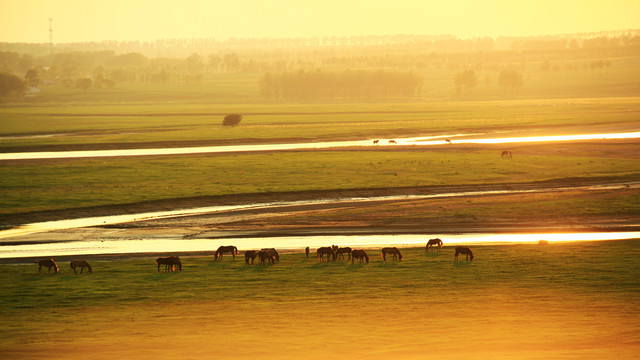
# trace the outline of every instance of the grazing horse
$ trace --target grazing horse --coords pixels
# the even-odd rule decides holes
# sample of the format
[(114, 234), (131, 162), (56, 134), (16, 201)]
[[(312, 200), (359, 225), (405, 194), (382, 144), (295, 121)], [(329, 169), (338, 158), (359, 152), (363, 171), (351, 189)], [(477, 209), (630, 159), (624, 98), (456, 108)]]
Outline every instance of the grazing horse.
[(466, 260), (474, 261), (473, 260), (474, 257), (472, 251), (467, 247), (456, 247), (455, 249), (455, 253), (454, 257), (457, 261), (459, 253), (460, 254), (466, 254)]
[(352, 264), (354, 263), (355, 259), (358, 259), (361, 264), (363, 260), (364, 259), (368, 265), (369, 261), (369, 258), (365, 251), (366, 250), (353, 250), (351, 254), (352, 258)]
[(275, 248), (263, 248), (262, 250), (268, 251), (272, 256), (275, 261), (278, 262), (279, 262), (279, 255)]
[(502, 157), (507, 157), (512, 158), (512, 151), (510, 150), (504, 150), (506, 151), (502, 151), (501, 156)]
[(379, 141), (381, 140), (377, 139), (375, 140), (373, 140), (373, 144), (375, 145), (379, 144)]
[(182, 271), (182, 266), (179, 257), (175, 256), (171, 256), (167, 257), (161, 257), (156, 259), (156, 263), (158, 264), (157, 268), (157, 272), (159, 272), (160, 265), (165, 265), (165, 271), (171, 271), (171, 272), (175, 270), (176, 266), (179, 271)]
[(433, 239), (429, 239), (426, 246), (426, 251), (428, 251), (430, 246), (438, 246), (438, 251), (443, 245), (443, 243), (441, 239), (437, 238)]
[(396, 144), (398, 143), (394, 140), (389, 140), (389, 142), (387, 142), (391, 145), (392, 144)]
[(275, 257), (270, 250), (266, 249), (263, 249), (257, 252), (257, 256), (259, 257), (260, 263), (261, 265), (265, 265), (266, 262), (273, 264), (275, 263)]
[(258, 256), (258, 252), (254, 250), (248, 250), (250, 251), (245, 251), (245, 261), (246, 265), (249, 265), (249, 260), (251, 260), (251, 263), (253, 266), (255, 258)]
[(336, 250), (332, 247), (321, 247), (317, 249), (317, 257), (320, 261), (324, 261), (323, 257), (326, 253), (327, 257), (327, 261), (329, 261), (329, 256), (331, 256), (333, 260), (334, 261), (335, 261), (337, 257)]
[(347, 254), (348, 256), (347, 260), (351, 259), (352, 253), (352, 249), (349, 247), (343, 247), (337, 249), (336, 254), (339, 258), (344, 259), (344, 254)]
[(445, 139), (445, 144), (451, 144), (451, 140), (449, 139)]
[(47, 267), (48, 269), (48, 273), (50, 273), (52, 267), (54, 270), (56, 274), (59, 270), (59, 268), (53, 259), (43, 259), (41, 260), (37, 260), (36, 262), (38, 265), (38, 271), (40, 274), (42, 267)]
[(74, 260), (70, 262), (70, 267), (75, 271), (73, 272), (77, 274), (76, 268), (80, 267), (81, 269), (81, 275), (86, 267), (88, 269), (89, 273), (92, 273), (92, 269), (88, 262), (83, 260)]
[(216, 250), (214, 262), (215, 261), (219, 260), (218, 259), (222, 260), (223, 253), (231, 253), (233, 257), (233, 260), (235, 260), (235, 257), (238, 253), (238, 249), (234, 246), (221, 246)]
[(306, 257), (309, 258), (310, 248), (308, 247), (306, 247), (305, 250)]
[(384, 261), (386, 261), (386, 255), (388, 254), (392, 254), (393, 256), (393, 260), (399, 260), (401, 261), (403, 257), (397, 247), (385, 247), (387, 248), (382, 248), (381, 252), (382, 250), (381, 256)]

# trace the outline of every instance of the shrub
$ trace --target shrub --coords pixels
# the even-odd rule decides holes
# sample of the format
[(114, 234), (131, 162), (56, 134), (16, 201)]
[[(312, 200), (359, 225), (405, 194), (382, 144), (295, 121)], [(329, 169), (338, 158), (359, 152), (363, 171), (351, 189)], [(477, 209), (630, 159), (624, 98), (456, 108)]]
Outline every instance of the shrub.
[(223, 122), (223, 126), (235, 126), (239, 124), (242, 119), (242, 115), (236, 114), (229, 114), (224, 117)]

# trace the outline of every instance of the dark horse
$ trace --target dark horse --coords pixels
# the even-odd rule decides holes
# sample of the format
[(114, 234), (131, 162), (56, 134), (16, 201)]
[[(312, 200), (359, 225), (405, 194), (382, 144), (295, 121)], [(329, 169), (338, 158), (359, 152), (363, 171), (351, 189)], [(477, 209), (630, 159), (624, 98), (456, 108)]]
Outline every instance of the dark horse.
[(218, 259), (222, 260), (222, 257), (223, 253), (231, 253), (235, 261), (235, 257), (238, 253), (238, 249), (234, 246), (220, 246), (216, 251), (215, 256), (215, 260), (213, 261), (217, 261)]
[(344, 259), (344, 254), (347, 254), (348, 256), (347, 260), (351, 259), (352, 253), (352, 248), (348, 247), (342, 247), (337, 249), (336, 254), (339, 258)]
[(335, 261), (337, 257), (336, 250), (332, 247), (321, 247), (317, 249), (317, 257), (320, 261), (324, 261), (323, 257), (326, 253), (327, 257), (327, 261), (329, 261), (329, 256), (331, 256), (333, 260), (334, 261)]
[(38, 264), (38, 271), (40, 274), (42, 267), (47, 267), (48, 269), (48, 274), (51, 270), (51, 268), (53, 268), (56, 274), (59, 270), (59, 269), (57, 265), (53, 259), (42, 259), (35, 262)]
[(70, 267), (75, 271), (73, 272), (77, 274), (76, 268), (81, 268), (81, 275), (86, 267), (88, 269), (89, 273), (92, 273), (92, 269), (88, 262), (83, 260), (74, 260), (70, 262)]
[(254, 263), (255, 258), (258, 256), (258, 251), (252, 250), (247, 250), (249, 251), (245, 251), (245, 261), (246, 265), (249, 265), (249, 259), (251, 262), (251, 264), (255, 264)]
[(386, 260), (386, 255), (388, 254), (392, 254), (393, 256), (393, 260), (402, 260), (403, 257), (397, 247), (385, 247), (387, 248), (382, 248), (382, 252), (381, 256), (385, 262)]
[(270, 252), (270, 253), (275, 261), (275, 262), (279, 262), (279, 255), (275, 248), (263, 248), (262, 250)]
[(307, 247), (305, 249), (305, 253), (307, 258), (309, 257), (310, 249), (311, 248)]
[(260, 263), (262, 265), (263, 265), (267, 262), (271, 264), (274, 264), (276, 259), (275, 260), (275, 255), (269, 250), (271, 249), (263, 249), (257, 252), (257, 256), (259, 257)]
[(507, 157), (512, 158), (512, 151), (510, 150), (504, 150), (506, 151), (502, 151), (501, 156), (502, 157)]
[(366, 250), (352, 250), (351, 255), (352, 264), (354, 263), (355, 259), (358, 259), (361, 264), (363, 260), (364, 259), (368, 265), (369, 261), (369, 258), (365, 251)]
[(472, 251), (467, 247), (456, 247), (455, 249), (455, 253), (454, 257), (457, 261), (459, 253), (460, 254), (466, 254), (466, 260), (474, 261), (473, 260), (474, 257)]
[(175, 256), (171, 256), (167, 257), (161, 257), (156, 259), (156, 263), (158, 264), (157, 268), (157, 272), (159, 272), (160, 266), (161, 265), (165, 265), (165, 271), (174, 271), (174, 269), (176, 269), (180, 271), (182, 271), (182, 266), (179, 257)]
[(443, 243), (441, 239), (437, 238), (433, 239), (429, 239), (426, 246), (426, 251), (428, 251), (430, 246), (438, 246), (438, 251), (443, 245)]

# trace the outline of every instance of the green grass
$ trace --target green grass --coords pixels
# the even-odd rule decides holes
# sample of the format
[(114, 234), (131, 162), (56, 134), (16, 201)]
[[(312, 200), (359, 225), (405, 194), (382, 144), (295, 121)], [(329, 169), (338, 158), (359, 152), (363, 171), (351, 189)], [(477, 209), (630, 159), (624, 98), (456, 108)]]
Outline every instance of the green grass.
[[(182, 273), (157, 273), (153, 258), (101, 261), (89, 258), (95, 273), (75, 276), (63, 260), (59, 274), (37, 274), (36, 264), (0, 265), (0, 317), (0, 349), (7, 358), (35, 359), (56, 352), (62, 358), (74, 358), (93, 350), (97, 359), (116, 359), (138, 354), (144, 358), (159, 358), (168, 351), (189, 358), (206, 358), (212, 354), (209, 344), (226, 344), (214, 353), (225, 358), (246, 358), (247, 354), (262, 354), (262, 358), (326, 358), (326, 351), (318, 352), (320, 345), (329, 343), (349, 358), (365, 355), (383, 358), (397, 356), (399, 347), (410, 358), (421, 358), (426, 351), (437, 358), (454, 359), (468, 348), (465, 358), (479, 359), (499, 357), (555, 358), (569, 347), (576, 347), (567, 358), (612, 358), (634, 346), (628, 335), (637, 333), (640, 286), (637, 275), (639, 250), (635, 241), (612, 241), (608, 242), (535, 245), (473, 246), (474, 262), (453, 261), (453, 248), (447, 245), (439, 252), (424, 253), (424, 248), (402, 248), (404, 259), (400, 262), (381, 262), (378, 249), (368, 249), (370, 264), (320, 263), (301, 254), (282, 254), (280, 264), (246, 266), (242, 260), (213, 262), (211, 257), (182, 257)], [(279, 349), (274, 353), (264, 354), (264, 349)], [(460, 338), (464, 338), (465, 347), (460, 347)]]
[[(49, 162), (0, 162), (0, 213), (12, 213), (114, 204), (122, 204), (153, 200), (212, 195), (318, 190), (494, 183), (512, 183), (575, 177), (637, 177), (640, 173), (640, 165), (636, 159), (622, 153), (633, 154), (634, 144), (607, 145), (580, 145), (568, 146), (565, 155), (536, 154), (536, 149), (543, 149), (543, 145), (529, 149), (517, 149), (515, 159), (507, 160), (499, 157), (499, 150), (476, 149), (458, 150), (435, 150), (416, 148), (392, 151), (374, 150), (253, 153), (222, 155), (168, 156), (58, 160)], [(615, 155), (604, 156), (599, 153), (604, 147)]]

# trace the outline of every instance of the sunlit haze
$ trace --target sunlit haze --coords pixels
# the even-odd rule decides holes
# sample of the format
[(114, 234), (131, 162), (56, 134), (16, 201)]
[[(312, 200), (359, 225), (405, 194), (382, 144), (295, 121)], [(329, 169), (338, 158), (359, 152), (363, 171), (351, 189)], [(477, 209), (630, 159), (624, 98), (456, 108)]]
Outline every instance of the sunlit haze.
[(190, 38), (214, 38), (220, 40), (231, 38), (288, 38), (292, 37), (411, 34), (424, 35), (451, 34), (462, 38), (543, 35), (606, 31), (637, 28), (639, 24), (640, 2), (636, 0), (554, 1), (459, 0), (440, 2), (405, 0), (387, 2), (322, 0), (298, 1), (283, 0), (211, 1), (140, 1), (118, 0), (109, 1), (83, 0), (3, 0), (0, 4), (0, 42), (49, 43), (49, 18), (53, 18), (53, 43), (113, 40), (121, 41)]

